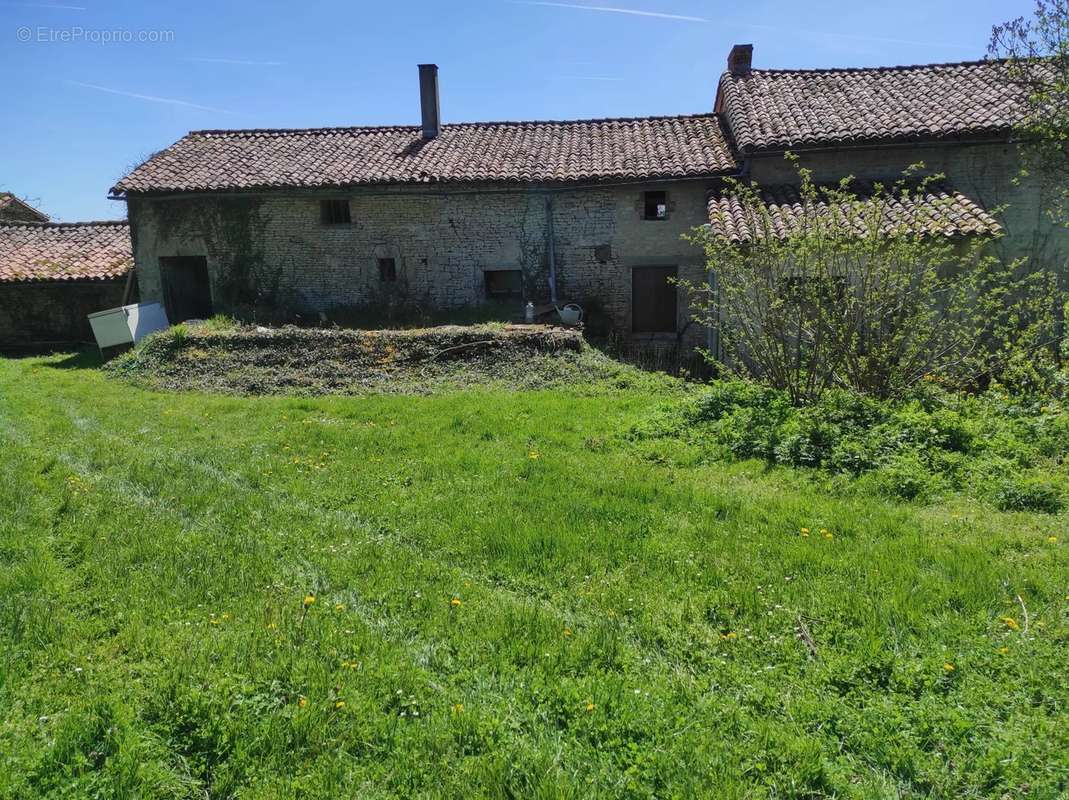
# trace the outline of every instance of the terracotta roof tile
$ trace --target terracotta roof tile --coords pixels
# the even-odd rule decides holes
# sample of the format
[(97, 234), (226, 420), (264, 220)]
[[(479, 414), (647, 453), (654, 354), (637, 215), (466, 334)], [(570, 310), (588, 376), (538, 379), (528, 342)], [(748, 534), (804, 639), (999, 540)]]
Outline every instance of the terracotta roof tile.
[(47, 222), (49, 217), (9, 192), (0, 192), (0, 222), (9, 220), (14, 221), (26, 221)]
[(339, 187), (352, 185), (451, 182), (570, 182), (691, 177), (735, 172), (738, 167), (715, 114), (704, 115), (554, 122), (510, 122), (445, 124), (436, 139), (424, 140), (419, 126), (269, 130), (195, 131), (144, 162), (112, 188), (112, 193), (207, 191), (286, 187)]
[(114, 279), (125, 275), (133, 265), (132, 250), (128, 224), (124, 222), (87, 222), (79, 223), (0, 223), (0, 282), (94, 280)]
[[(889, 191), (886, 195), (887, 203), (885, 220), (881, 227), (882, 232), (889, 232), (904, 225), (911, 226), (922, 224), (928, 229), (928, 233), (949, 236), (971, 234), (992, 234), (1001, 231), (1001, 225), (975, 201), (942, 183), (929, 183), (923, 193), (911, 190), (906, 197)], [(729, 188), (709, 194), (708, 209), (710, 224), (714, 232), (725, 234), (733, 242), (746, 242), (765, 237), (764, 220), (753, 220), (745, 205)], [(799, 225), (805, 212), (803, 199), (797, 186), (772, 186), (759, 189), (759, 195), (767, 210), (771, 234), (783, 239)], [(878, 192), (875, 183), (855, 181), (849, 190), (860, 199), (870, 199)], [(833, 206), (821, 189), (817, 208), (818, 213), (827, 213)], [(893, 179), (883, 185), (889, 187), (895, 185)]]
[(746, 75), (723, 74), (720, 83), (720, 108), (737, 146), (744, 151), (773, 150), (815, 145), (888, 140), (908, 140), (1003, 134), (1024, 116), (1025, 89), (1007, 80), (1003, 61), (985, 61), (897, 67), (815, 70), (754, 70)]

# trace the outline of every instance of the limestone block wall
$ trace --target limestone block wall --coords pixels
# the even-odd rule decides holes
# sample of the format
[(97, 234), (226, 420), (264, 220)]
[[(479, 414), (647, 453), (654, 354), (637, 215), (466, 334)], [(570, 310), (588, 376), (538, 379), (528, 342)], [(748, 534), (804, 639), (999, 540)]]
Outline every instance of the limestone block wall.
[[(681, 278), (703, 280), (702, 252), (681, 237), (706, 221), (705, 202), (708, 180), (624, 186), (595, 186), (559, 190), (548, 187), (503, 188), (498, 186), (365, 188), (340, 192), (320, 191), (129, 198), (129, 214), (140, 286), (144, 298), (161, 300), (159, 258), (196, 255), (207, 257), (215, 308), (226, 311), (228, 282), (235, 272), (252, 276), (253, 283), (273, 290), (273, 301), (307, 315), (400, 302), (447, 311), (487, 301), (486, 270), (521, 270), (525, 297), (516, 301), (518, 314), (527, 298), (538, 304), (550, 300), (547, 224), (551, 213), (559, 301), (595, 305), (613, 330), (631, 335), (631, 271), (635, 266), (678, 265)], [(328, 198), (348, 199), (351, 223), (334, 225), (321, 222), (320, 202)], [(666, 191), (669, 217), (663, 220), (644, 220), (644, 191)], [(686, 323), (689, 315), (681, 290), (677, 330), (697, 342), (705, 335)], [(379, 258), (395, 261), (396, 281), (382, 280)], [(652, 338), (675, 339), (672, 334)]]

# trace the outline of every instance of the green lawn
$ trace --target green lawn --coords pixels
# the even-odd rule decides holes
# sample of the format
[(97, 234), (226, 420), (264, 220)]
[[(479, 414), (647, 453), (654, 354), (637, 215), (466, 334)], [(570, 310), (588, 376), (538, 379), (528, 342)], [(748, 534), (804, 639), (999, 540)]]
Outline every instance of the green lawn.
[(473, 391), (422, 397), (249, 398), (150, 393), (104, 377), (88, 358), (58, 357), (0, 361), (0, 797), (436, 797), (1065, 797), (1069, 790), (1069, 535), (1064, 516), (1003, 514), (963, 501), (928, 507), (825, 492), (799, 474), (754, 464), (694, 466), (619, 436), (676, 390), (651, 382), (538, 392)]

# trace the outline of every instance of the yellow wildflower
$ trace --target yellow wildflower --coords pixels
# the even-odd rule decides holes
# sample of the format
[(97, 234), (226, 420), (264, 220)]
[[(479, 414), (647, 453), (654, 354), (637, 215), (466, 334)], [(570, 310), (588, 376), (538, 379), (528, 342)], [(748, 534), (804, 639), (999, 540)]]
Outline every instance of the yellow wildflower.
[(343, 611), (345, 607), (344, 606), (344, 605), (340, 603), (336, 603), (334, 607), (335, 611)]
[(834, 538), (832, 533), (826, 529), (821, 529), (822, 536), (826, 539), (830, 539)]
[(1008, 647), (1003, 646), (998, 649), (999, 654), (1004, 654), (1008, 653)]
[(593, 712), (595, 709), (595, 705), (592, 701), (588, 701), (586, 705), (586, 711), (589, 712)]
[(1012, 617), (1002, 617), (1002, 622), (1009, 628), (1013, 630), (1018, 630), (1019, 626), (1016, 620)]
[(340, 700), (335, 703), (335, 709), (343, 709), (346, 705), (345, 701), (340, 701)]
[(801, 527), (800, 531), (803, 536), (808, 536), (809, 532), (810, 534), (810, 529), (806, 527)]
[(572, 635), (572, 632), (570, 628), (564, 628), (563, 630), (563, 634), (566, 638), (567, 637)]
[(1049, 536), (1047, 540), (1048, 543), (1053, 544), (1057, 543), (1057, 541), (1058, 541), (1056, 536)]
[(944, 670), (949, 673), (955, 671), (956, 668), (955, 665), (949, 662), (945, 662), (943, 666)]
[(464, 709), (464, 703), (457, 703), (452, 706), (452, 714), (457, 715), (463, 713)]
[(720, 635), (720, 638), (724, 640), (732, 640), (737, 638), (737, 633), (733, 631), (725, 633)]
[(304, 597), (303, 604), (306, 608), (310, 606), (316, 602), (316, 598), (313, 594), (309, 594)]
[(450, 602), (452, 607), (458, 607), (462, 605), (462, 601), (457, 597), (453, 597)]
[(536, 460), (540, 457), (540, 453), (536, 450), (531, 450), (528, 455), (529, 459)]
[(307, 705), (308, 701), (305, 696), (301, 695), (298, 699), (298, 706), (303, 708)]

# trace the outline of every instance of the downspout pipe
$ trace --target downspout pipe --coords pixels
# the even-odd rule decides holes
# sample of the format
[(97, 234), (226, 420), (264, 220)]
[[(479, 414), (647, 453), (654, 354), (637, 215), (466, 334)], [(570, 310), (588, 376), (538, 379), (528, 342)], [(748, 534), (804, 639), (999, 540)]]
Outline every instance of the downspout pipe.
[(547, 195), (545, 207), (546, 221), (545, 231), (546, 239), (546, 250), (548, 259), (550, 298), (552, 304), (556, 306), (558, 301), (556, 280), (555, 241), (553, 222), (553, 212), (552, 195)]

